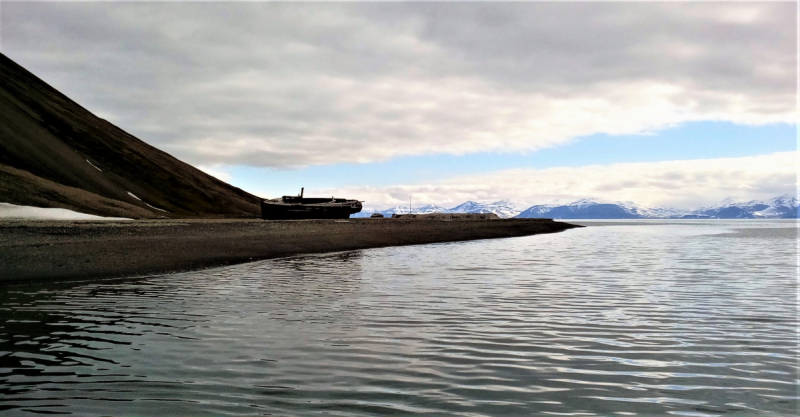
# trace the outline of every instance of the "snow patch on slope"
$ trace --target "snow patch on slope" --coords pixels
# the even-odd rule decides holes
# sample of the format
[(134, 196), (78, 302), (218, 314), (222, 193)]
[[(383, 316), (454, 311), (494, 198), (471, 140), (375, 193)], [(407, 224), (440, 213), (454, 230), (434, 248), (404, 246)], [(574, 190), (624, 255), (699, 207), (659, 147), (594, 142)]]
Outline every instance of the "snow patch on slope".
[(22, 206), (6, 203), (0, 203), (0, 219), (37, 220), (132, 220), (127, 218), (105, 217), (76, 212), (71, 210), (58, 208), (44, 208), (28, 206)]
[(151, 205), (150, 204), (145, 202), (145, 204), (151, 208), (155, 209), (156, 210), (164, 212), (169, 212), (167, 211), (162, 209)]
[(93, 167), (98, 170), (98, 171), (103, 172), (103, 171), (92, 163), (87, 159), (86, 158), (86, 162), (90, 164)]
[(132, 197), (142, 202), (148, 206), (149, 207), (156, 210), (164, 212), (169, 212), (167, 211), (162, 209), (154, 206), (146, 202), (145, 202), (140, 198), (131, 192), (129, 191), (126, 193)]

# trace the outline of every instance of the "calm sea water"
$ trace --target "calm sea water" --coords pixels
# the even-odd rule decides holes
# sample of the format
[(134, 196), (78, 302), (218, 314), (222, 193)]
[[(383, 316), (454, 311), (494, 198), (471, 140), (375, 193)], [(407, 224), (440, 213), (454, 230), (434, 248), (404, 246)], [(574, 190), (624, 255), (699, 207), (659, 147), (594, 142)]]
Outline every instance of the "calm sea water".
[(0, 414), (57, 413), (84, 415), (351, 415), (410, 414), (488, 416), (547, 414), (574, 415), (706, 415), (797, 414), (798, 406), (797, 230), (793, 221), (592, 222), (592, 227), (532, 237), (379, 249), (258, 262), (212, 270), (121, 281), (3, 289), (0, 304)]

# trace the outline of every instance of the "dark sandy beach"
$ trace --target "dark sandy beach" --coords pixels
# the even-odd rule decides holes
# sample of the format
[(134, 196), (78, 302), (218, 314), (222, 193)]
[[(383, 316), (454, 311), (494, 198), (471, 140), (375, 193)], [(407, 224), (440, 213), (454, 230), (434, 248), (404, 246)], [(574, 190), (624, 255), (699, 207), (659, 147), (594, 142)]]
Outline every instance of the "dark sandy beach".
[(42, 282), (101, 279), (183, 271), (300, 254), (332, 252), (380, 247), (509, 237), (558, 232), (577, 226), (547, 219), (438, 220), (369, 219), (277, 221), (248, 220), (203, 220), (76, 221), (0, 221), (0, 285), (9, 285)]

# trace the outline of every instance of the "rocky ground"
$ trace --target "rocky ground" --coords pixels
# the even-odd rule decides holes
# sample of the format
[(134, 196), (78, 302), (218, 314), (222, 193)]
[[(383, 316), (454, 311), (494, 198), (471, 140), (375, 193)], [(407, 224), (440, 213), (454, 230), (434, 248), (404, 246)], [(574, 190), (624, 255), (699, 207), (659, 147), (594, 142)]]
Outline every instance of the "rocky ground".
[(0, 221), (0, 286), (38, 282), (101, 279), (183, 271), (300, 254), (344, 251), (378, 247), (509, 237), (558, 232), (578, 226), (546, 219), (440, 220), (367, 219), (278, 221), (248, 220), (202, 220), (73, 221)]

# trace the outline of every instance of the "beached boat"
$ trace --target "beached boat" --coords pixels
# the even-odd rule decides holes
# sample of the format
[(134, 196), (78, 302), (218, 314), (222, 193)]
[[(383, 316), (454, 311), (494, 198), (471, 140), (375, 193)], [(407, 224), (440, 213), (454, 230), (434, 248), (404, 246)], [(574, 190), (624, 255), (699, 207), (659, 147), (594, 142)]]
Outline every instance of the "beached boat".
[(362, 205), (360, 201), (340, 198), (304, 198), (302, 188), (299, 196), (284, 196), (280, 198), (261, 201), (261, 207), (262, 219), (269, 220), (308, 219), (344, 219), (349, 218), (351, 214), (357, 213), (362, 210)]

